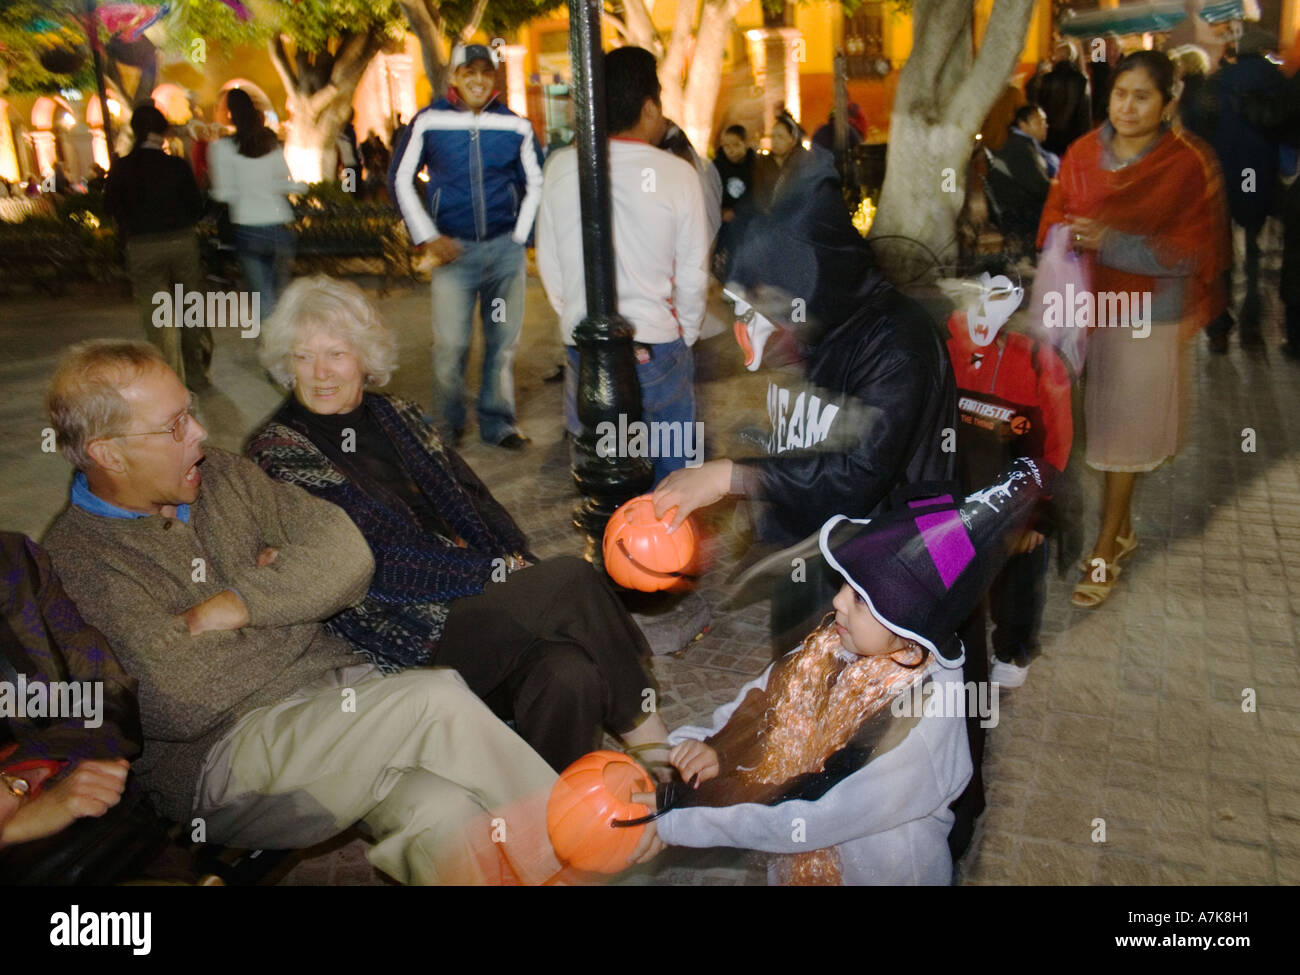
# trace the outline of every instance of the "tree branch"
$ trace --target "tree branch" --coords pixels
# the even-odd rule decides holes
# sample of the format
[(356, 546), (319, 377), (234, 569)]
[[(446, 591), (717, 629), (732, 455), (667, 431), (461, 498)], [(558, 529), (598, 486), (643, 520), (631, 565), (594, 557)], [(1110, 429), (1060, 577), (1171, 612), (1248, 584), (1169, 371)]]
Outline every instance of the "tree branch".
[(983, 41), (966, 80), (950, 102), (945, 115), (950, 120), (974, 120), (977, 128), (1002, 93), (1008, 79), (1014, 70), (1017, 58), (1024, 45), (1033, 11), (1034, 0), (995, 0)]
[(372, 60), (382, 48), (384, 41), (382, 33), (377, 30), (356, 38), (359, 43), (352, 44), (347, 52), (340, 51), (340, 57), (336, 58), (330, 81), (332, 85), (343, 91), (351, 92), (356, 86)]
[(903, 76), (919, 75), (914, 90), (920, 93), (922, 98), (932, 99), (937, 87), (940, 74), (967, 15), (962, 4), (945, 3), (941, 0), (915, 0), (913, 11), (913, 49), (900, 72), (900, 90), (903, 86)]
[[(335, 71), (341, 69), (346, 70), (358, 57), (362, 55), (377, 32), (372, 32), (364, 35), (349, 33), (340, 36), (340, 41), (334, 55), (333, 66)], [(366, 60), (373, 56), (373, 52)]]
[(655, 28), (649, 12), (643, 0), (624, 0), (623, 6), (627, 37), (638, 45), (652, 52), (661, 61), (664, 54), (663, 44)]
[(607, 10), (602, 10), (602, 20), (615, 28), (615, 29), (625, 41), (630, 41), (632, 38), (628, 28), (621, 18)]
[(462, 43), (468, 43), (479, 29), (481, 22), (486, 10), (488, 0), (476, 0), (475, 5), (470, 17), (460, 35)]
[(283, 36), (277, 32), (268, 42), (268, 47), (270, 58), (285, 89), (287, 94), (296, 91), (298, 86), (297, 79), (283, 43)]
[(401, 6), (406, 17), (408, 24), (420, 43), (424, 70), (436, 96), (441, 93), (445, 85), (445, 66), (442, 61), (438, 40), (442, 33), (442, 20), (440, 16), (435, 17), (422, 0), (400, 0)]
[[(660, 69), (660, 77), (671, 77), (675, 83), (680, 84), (685, 67), (686, 45), (684, 41), (692, 35), (701, 0), (678, 0), (671, 39), (667, 49), (662, 58)], [(721, 6), (721, 4), (713, 4), (708, 0), (704, 0), (712, 6)]]
[(964, 14), (950, 45), (945, 51), (934, 81), (935, 99), (938, 105), (945, 106), (949, 104), (966, 77), (971, 67), (974, 29), (973, 18), (973, 7), (962, 8)]

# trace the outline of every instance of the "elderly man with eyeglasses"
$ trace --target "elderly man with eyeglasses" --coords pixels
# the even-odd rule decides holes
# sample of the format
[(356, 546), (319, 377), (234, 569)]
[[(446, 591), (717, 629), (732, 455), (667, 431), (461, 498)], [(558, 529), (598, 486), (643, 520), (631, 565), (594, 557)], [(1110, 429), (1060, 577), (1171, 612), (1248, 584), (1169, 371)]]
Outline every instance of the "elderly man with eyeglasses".
[(375, 565), (364, 538), (342, 509), (269, 477), (243, 457), (202, 446), (207, 433), (192, 413), (189, 393), (151, 345), (110, 340), (84, 343), (70, 349), (53, 378), (46, 403), (61, 451), (77, 469), (68, 506), (43, 540), (59, 574), (88, 622), (103, 632), (138, 685), (146, 747), (134, 767), (162, 813), (195, 829), (200, 821), (208, 840), (246, 847), (297, 848), (316, 844), (358, 822), (374, 841), (370, 862), (398, 880), (414, 883), (542, 882), (559, 869), (544, 834), (544, 803), (555, 776), (546, 763), (482, 704), (454, 671), (427, 669), (383, 677), (320, 622), (361, 600)]

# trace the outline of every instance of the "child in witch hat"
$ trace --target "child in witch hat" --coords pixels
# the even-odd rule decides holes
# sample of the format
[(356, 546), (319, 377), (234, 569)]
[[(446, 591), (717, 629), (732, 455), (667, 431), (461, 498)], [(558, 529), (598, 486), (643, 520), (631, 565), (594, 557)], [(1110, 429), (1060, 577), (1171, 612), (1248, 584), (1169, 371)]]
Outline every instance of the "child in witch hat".
[(1006, 557), (1006, 542), (1029, 516), (1051, 470), (1021, 457), (991, 486), (957, 503), (950, 495), (912, 501), (899, 512), (866, 521), (835, 516), (820, 529), (820, 549), (845, 582), (833, 601), (834, 615), (715, 713), (711, 728), (683, 727), (670, 735), (671, 761), (687, 786), (661, 805), (631, 860), (645, 863), (666, 844), (696, 847), (732, 846), (781, 854), (768, 874), (775, 883), (948, 884), (953, 874), (947, 838), (954, 816), (948, 805), (960, 795), (972, 773), (965, 723), (968, 700), (986, 708), (997, 688), (967, 688), (960, 674), (965, 649), (955, 634)]

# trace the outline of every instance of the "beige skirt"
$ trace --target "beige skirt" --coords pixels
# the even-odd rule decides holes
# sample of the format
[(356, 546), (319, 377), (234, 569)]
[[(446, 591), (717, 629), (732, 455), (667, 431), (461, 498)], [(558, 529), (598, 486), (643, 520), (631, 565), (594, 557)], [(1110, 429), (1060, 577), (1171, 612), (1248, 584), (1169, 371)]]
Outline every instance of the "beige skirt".
[(1097, 470), (1123, 472), (1150, 472), (1177, 454), (1183, 433), (1185, 374), (1190, 362), (1191, 344), (1180, 341), (1178, 323), (1154, 323), (1144, 336), (1127, 327), (1098, 327), (1089, 330), (1084, 377), (1084, 401), (1086, 425), (1086, 463)]

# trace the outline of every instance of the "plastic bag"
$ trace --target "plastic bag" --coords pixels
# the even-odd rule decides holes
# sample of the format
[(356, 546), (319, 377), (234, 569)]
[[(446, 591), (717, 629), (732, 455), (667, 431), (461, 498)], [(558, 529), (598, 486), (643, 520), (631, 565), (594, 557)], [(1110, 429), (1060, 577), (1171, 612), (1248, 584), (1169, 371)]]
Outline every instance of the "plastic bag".
[[(1033, 282), (1030, 302), (1027, 310), (1030, 332), (1037, 338), (1050, 344), (1070, 366), (1076, 376), (1081, 373), (1084, 362), (1088, 328), (1075, 326), (1073, 313), (1075, 296), (1091, 291), (1091, 273), (1085, 259), (1070, 246), (1070, 232), (1068, 224), (1060, 223), (1049, 228)], [(1063, 313), (1044, 317), (1044, 311), (1050, 306)]]

